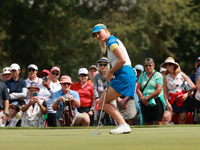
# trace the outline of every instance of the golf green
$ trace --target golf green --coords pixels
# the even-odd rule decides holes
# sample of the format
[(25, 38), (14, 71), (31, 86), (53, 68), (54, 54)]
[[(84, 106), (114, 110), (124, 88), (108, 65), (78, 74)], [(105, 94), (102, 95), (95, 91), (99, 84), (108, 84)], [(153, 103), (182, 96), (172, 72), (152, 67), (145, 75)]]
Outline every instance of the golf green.
[(34, 128), (27, 129), (19, 128), (10, 128), (0, 129), (0, 134), (1, 150), (21, 150), (25, 149), (30, 150), (60, 150), (65, 149), (78, 150), (134, 150), (167, 150), (171, 149), (178, 150), (188, 150), (199, 149), (200, 145), (200, 126), (191, 125), (189, 126), (167, 126), (157, 127), (159, 126), (132, 127), (132, 131), (130, 134), (120, 135), (110, 135), (109, 132), (113, 127), (101, 127), (99, 131), (102, 133), (99, 135), (92, 135), (92, 133), (97, 131), (95, 127), (85, 128), (44, 128), (40, 129)]

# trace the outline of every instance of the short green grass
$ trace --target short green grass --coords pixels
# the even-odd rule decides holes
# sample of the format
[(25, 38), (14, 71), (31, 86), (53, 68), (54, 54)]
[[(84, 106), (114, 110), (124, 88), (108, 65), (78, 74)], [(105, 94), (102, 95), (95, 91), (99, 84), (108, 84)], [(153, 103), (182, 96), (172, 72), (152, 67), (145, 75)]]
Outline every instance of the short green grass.
[(175, 125), (177, 126), (133, 126), (131, 134), (121, 135), (110, 135), (109, 132), (113, 127), (100, 127), (101, 135), (92, 135), (92, 133), (97, 131), (97, 127), (79, 128), (16, 128), (0, 128), (0, 136), (1, 150), (59, 150), (192, 150), (196, 150), (200, 149), (200, 126), (196, 125), (189, 125), (181, 126)]

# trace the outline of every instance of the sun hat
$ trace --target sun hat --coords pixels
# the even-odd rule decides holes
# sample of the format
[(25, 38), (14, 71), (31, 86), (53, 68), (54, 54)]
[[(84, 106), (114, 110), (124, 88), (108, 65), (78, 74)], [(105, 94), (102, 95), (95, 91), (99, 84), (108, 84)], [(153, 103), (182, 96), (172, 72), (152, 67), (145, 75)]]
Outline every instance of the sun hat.
[(10, 67), (7, 67), (3, 68), (3, 73), (1, 74), (10, 74), (11, 72), (10, 71)]
[(20, 111), (20, 107), (21, 105), (16, 101), (13, 102), (9, 104), (9, 107), (12, 106), (17, 106), (18, 107), (18, 111)]
[(90, 71), (90, 69), (94, 69), (98, 70), (97, 66), (95, 65), (91, 65), (88, 70)]
[(41, 89), (39, 88), (37, 83), (35, 82), (31, 82), (30, 86), (28, 87), (27, 88), (27, 89), (34, 88), (39, 89), (37, 90)]
[(144, 67), (140, 64), (137, 64), (137, 66), (136, 64), (134, 68), (137, 70), (141, 70), (143, 72), (144, 71)]
[(73, 83), (71, 79), (72, 78), (66, 75), (65, 75), (61, 77), (60, 84), (64, 83), (68, 83), (73, 84)]
[(101, 24), (102, 25), (98, 25), (94, 27), (92, 33), (90, 34), (93, 39), (94, 37), (94, 33), (98, 32), (99, 30), (107, 28), (106, 26)]
[(97, 62), (97, 63), (104, 62), (108, 63), (109, 62), (107, 58), (105, 57), (100, 58)]
[(83, 74), (88, 74), (88, 70), (85, 68), (80, 68), (78, 72), (78, 75)]
[(168, 57), (165, 61), (165, 62), (161, 64), (161, 67), (166, 68), (165, 64), (170, 63), (174, 64), (176, 67), (177, 69), (178, 67), (178, 65), (172, 57)]
[(38, 70), (38, 67), (34, 64), (30, 64), (27, 68), (27, 69), (32, 68), (36, 70)]
[(48, 73), (46, 74), (51, 75), (51, 72), (49, 70), (46, 69), (42, 70), (43, 71), (39, 74), (42, 75), (44, 73)]
[(10, 70), (10, 71), (15, 70), (20, 70), (20, 68), (18, 64), (17, 63), (13, 63), (12, 65), (11, 63)]
[(200, 61), (200, 57), (197, 57), (195, 62), (196, 62)]
[(53, 67), (52, 67), (50, 71), (52, 71), (50, 72), (56, 71), (60, 72), (60, 68), (56, 66), (55, 66)]

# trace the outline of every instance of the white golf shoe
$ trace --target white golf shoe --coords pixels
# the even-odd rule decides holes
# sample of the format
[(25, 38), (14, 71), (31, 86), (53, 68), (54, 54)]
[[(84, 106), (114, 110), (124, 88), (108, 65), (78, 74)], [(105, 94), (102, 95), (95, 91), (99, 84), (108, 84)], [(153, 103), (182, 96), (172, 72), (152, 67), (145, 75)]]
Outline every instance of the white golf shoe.
[(121, 124), (114, 129), (109, 132), (111, 134), (127, 134), (131, 132), (131, 129), (129, 125), (127, 124)]

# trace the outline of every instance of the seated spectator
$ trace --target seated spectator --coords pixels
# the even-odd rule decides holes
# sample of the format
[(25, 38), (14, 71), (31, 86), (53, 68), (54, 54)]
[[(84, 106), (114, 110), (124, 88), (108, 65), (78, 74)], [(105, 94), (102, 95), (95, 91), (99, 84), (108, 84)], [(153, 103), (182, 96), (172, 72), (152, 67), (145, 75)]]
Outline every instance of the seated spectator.
[(9, 114), (7, 119), (6, 122), (5, 126), (8, 127), (12, 127), (21, 126), (21, 120), (20, 119), (16, 117), (16, 115), (20, 110), (19, 104), (17, 102), (13, 102), (13, 103), (9, 105)]
[(21, 79), (19, 76), (20, 72), (20, 68), (18, 64), (14, 63), (10, 66), (11, 74), (11, 79), (7, 81), (5, 82), (7, 83), (5, 83), (8, 89), (8, 91), (10, 95), (11, 99), (10, 99), (9, 103), (12, 103), (16, 101), (21, 105), (22, 105), (22, 102), (23, 104), (25, 97), (26, 99), (27, 91), (26, 84), (25, 80)]
[(92, 84), (93, 82), (93, 80), (96, 74), (98, 74), (98, 69), (96, 65), (91, 65), (89, 68), (89, 74), (90, 80), (89, 80)]
[(95, 102), (94, 95), (93, 84), (91, 84), (88, 80), (88, 70), (85, 68), (80, 68), (78, 72), (79, 78), (81, 80), (77, 82), (72, 84), (71, 86), (71, 90), (74, 90), (78, 92), (80, 97), (81, 106), (78, 109), (78, 110), (80, 113), (87, 112), (90, 117), (90, 126), (93, 126), (94, 114), (93, 116), (94, 104), (94, 100)]
[[(30, 64), (27, 68), (28, 72), (28, 76), (29, 75), (27, 79), (25, 80), (26, 82), (26, 86), (29, 87), (31, 83), (31, 82), (35, 82), (39, 85), (43, 84), (42, 83), (42, 79), (37, 77), (38, 69), (38, 67), (34, 64)], [(31, 96), (29, 95), (29, 91), (27, 89), (27, 97)]]
[(5, 125), (5, 124), (8, 114), (9, 103), (10, 97), (6, 86), (5, 83), (4, 83), (0, 81), (0, 94), (1, 92), (0, 97), (0, 127), (4, 127)]
[(4, 81), (10, 80), (11, 78), (11, 76), (10, 67), (6, 67), (3, 69), (3, 73), (0, 74), (0, 79)]
[(43, 127), (44, 125), (43, 116), (46, 115), (47, 111), (46, 105), (46, 101), (44, 99), (37, 96), (35, 95), (38, 95), (40, 89), (37, 84), (38, 83), (32, 82), (30, 86), (28, 88), (30, 96), (22, 106), (21, 109), (23, 113), (22, 114), (22, 121), (21, 126), (24, 127)]
[[(89, 115), (86, 113), (80, 113), (76, 110), (81, 106), (80, 101), (80, 100), (78, 92), (71, 90), (70, 91), (70, 87), (73, 82), (71, 81), (71, 77), (67, 76), (62, 76), (60, 82), (62, 89), (58, 91), (53, 94), (53, 100), (54, 104), (52, 106), (53, 110), (57, 110), (57, 118), (60, 118), (61, 114), (61, 112), (64, 113), (64, 116), (62, 124), (64, 126), (89, 126), (90, 120)], [(66, 117), (65, 119), (67, 113), (68, 115), (69, 121)], [(64, 109), (69, 106), (69, 110)]]
[(40, 97), (44, 99), (45, 99), (47, 106), (47, 125), (51, 127), (55, 127), (57, 126), (56, 123), (56, 110), (55, 112), (52, 108), (53, 101), (52, 100), (54, 91), (51, 89), (50, 85), (51, 79), (50, 81), (51, 73), (49, 70), (45, 69), (40, 73), (40, 74), (43, 80), (42, 84), (43, 85), (38, 87), (40, 88), (39, 97)]

